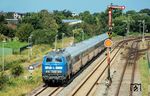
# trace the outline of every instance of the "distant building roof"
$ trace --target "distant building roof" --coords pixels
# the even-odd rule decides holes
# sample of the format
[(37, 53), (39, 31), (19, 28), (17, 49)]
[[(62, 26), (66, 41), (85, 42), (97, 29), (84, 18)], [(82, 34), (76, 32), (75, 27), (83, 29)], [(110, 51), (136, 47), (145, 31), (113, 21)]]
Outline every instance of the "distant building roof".
[(6, 19), (6, 21), (18, 21), (18, 19)]
[(8, 23), (9, 24), (18, 24), (18, 19), (6, 19), (6, 20)]
[(69, 23), (69, 25), (77, 24), (78, 23), (82, 23), (82, 20), (74, 19), (63, 19), (62, 22), (65, 23)]

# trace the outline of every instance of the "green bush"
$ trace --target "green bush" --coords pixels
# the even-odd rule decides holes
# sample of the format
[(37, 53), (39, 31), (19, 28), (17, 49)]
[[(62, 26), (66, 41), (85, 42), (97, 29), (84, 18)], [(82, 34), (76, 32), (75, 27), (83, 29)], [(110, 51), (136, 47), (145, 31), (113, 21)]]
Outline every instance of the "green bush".
[(11, 74), (15, 77), (17, 77), (21, 75), (22, 73), (23, 75), (24, 70), (23, 66), (19, 64), (17, 64), (13, 66), (11, 70)]
[[(28, 57), (27, 56), (19, 55), (8, 55), (10, 56), (6, 56), (5, 59), (5, 65), (4, 63), (5, 67), (5, 70), (7, 70), (11, 68), (15, 65), (19, 63), (25, 63), (23, 62), (27, 61)], [(0, 60), (0, 71), (2, 71), (2, 64), (3, 64), (2, 60)], [(1, 56), (0, 58), (2, 58)]]
[(8, 76), (4, 73), (2, 73), (4, 72), (0, 73), (0, 90), (2, 90), (5, 86), (9, 80)]

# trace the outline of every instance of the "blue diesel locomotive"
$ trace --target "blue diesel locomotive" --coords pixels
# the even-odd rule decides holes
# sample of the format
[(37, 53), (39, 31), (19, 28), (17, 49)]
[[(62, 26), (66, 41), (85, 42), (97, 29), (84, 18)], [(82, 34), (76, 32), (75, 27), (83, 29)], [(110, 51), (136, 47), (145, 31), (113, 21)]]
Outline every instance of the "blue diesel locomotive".
[(105, 33), (98, 36), (96, 36), (87, 40), (85, 40), (79, 43), (73, 45), (64, 49), (65, 50), (55, 51), (50, 52), (45, 56), (44, 56), (42, 64), (42, 77), (44, 82), (46, 83), (50, 81), (55, 82), (59, 82), (57, 81), (64, 82), (68, 81), (72, 75), (79, 71), (84, 65), (104, 49), (104, 40), (108, 38), (108, 34), (106, 33)]

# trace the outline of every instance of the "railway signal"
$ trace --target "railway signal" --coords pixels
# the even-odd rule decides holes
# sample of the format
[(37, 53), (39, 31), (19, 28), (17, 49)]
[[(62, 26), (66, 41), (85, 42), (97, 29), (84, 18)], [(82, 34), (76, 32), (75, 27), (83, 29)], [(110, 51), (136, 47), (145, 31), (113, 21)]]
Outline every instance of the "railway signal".
[[(108, 76), (107, 78), (109, 82), (108, 86), (109, 85), (110, 85), (112, 81), (110, 75), (110, 50), (112, 43), (111, 39), (112, 37), (112, 26), (113, 28), (112, 23), (112, 11), (115, 9), (119, 9), (124, 10), (125, 8), (125, 6), (112, 5), (112, 3), (108, 6), (108, 10), (109, 20), (108, 21), (109, 31), (107, 32), (109, 36), (109, 40), (107, 40), (107, 42), (109, 46), (105, 46), (107, 47), (107, 56), (108, 70)], [(106, 43), (106, 45), (107, 45), (107, 44)]]
[(112, 5), (107, 7), (110, 7), (108, 8), (115, 9), (119, 9), (124, 10), (125, 8), (125, 6)]
[(104, 42), (105, 47), (111, 47), (113, 43), (112, 44), (112, 40), (108, 39), (107, 38)]

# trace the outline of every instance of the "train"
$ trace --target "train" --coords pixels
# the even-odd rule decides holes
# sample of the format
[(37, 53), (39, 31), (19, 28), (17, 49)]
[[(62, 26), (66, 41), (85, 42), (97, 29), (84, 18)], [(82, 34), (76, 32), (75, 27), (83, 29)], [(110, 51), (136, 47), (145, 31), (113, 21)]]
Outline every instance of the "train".
[(48, 53), (48, 54), (43, 57), (42, 66), (42, 78), (44, 83), (45, 83), (54, 82), (52, 83), (58, 82), (62, 82), (62, 83), (66, 82), (75, 74), (83, 67), (87, 64), (87, 62), (91, 61), (93, 57), (97, 56), (101, 51), (105, 49), (104, 45), (104, 41), (109, 38), (108, 34), (106, 33), (104, 33), (97, 36), (95, 36), (87, 40), (85, 40), (81, 42), (74, 44), (71, 46), (67, 47), (64, 49), (57, 51), (52, 51)]

